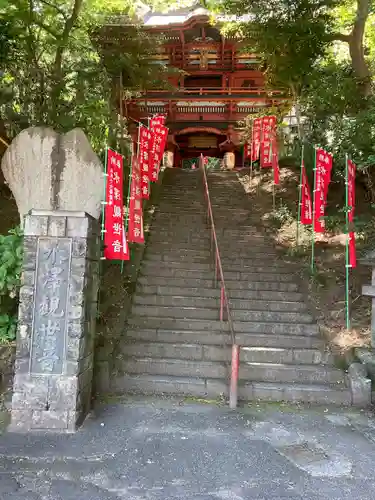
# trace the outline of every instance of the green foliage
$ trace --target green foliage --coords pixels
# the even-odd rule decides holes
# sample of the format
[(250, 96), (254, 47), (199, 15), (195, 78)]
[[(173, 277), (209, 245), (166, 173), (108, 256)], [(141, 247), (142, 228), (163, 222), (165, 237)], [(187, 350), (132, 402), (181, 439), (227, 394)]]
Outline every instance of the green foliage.
[(13, 341), (16, 339), (17, 319), (17, 315), (10, 316), (7, 314), (0, 314), (0, 344), (5, 344)]
[(279, 229), (284, 225), (293, 221), (294, 219), (294, 215), (288, 205), (286, 205), (281, 199), (279, 203), (279, 204), (272, 213), (271, 216), (271, 221), (272, 225), (278, 229)]
[(23, 253), (23, 241), (21, 229), (17, 228), (11, 231), (6, 235), (0, 235), (0, 342), (6, 342), (13, 341), (15, 338), (17, 319), (18, 293), (19, 292)]
[(323, 8), (321, 0), (273, 0), (269, 1), (259, 0), (255, 2), (248, 0), (226, 0), (225, 4), (228, 11), (238, 14), (251, 13), (252, 19), (250, 23), (229, 24), (226, 28), (230, 31), (239, 31), (247, 43), (249, 49), (254, 51), (262, 56), (266, 70), (266, 77), (270, 85), (289, 89), (299, 94), (299, 89), (308, 79), (312, 68), (316, 60), (325, 54), (333, 22), (329, 9), (333, 2), (327, 1)]
[[(64, 132), (78, 126), (85, 131), (98, 155), (105, 149), (110, 131), (117, 142), (119, 127), (124, 128), (124, 124), (119, 124), (118, 113), (120, 95), (118, 85), (118, 77), (122, 73), (124, 86), (130, 89), (129, 95), (146, 87), (157, 72), (159, 80), (163, 80), (163, 68), (150, 65), (149, 55), (158, 43), (142, 34), (137, 27), (126, 28), (131, 10), (130, 2), (115, 0), (104, 2), (100, 0), (39, 0), (9, 0), (0, 10), (0, 30), (4, 27), (4, 36), (0, 36), (0, 58), (2, 73), (0, 77), (0, 115), (6, 124), (9, 136), (13, 137), (27, 126), (47, 125)], [(108, 56), (108, 48), (104, 47), (107, 34), (105, 27), (107, 18), (121, 13), (123, 28)]]
[(358, 92), (356, 88), (356, 84), (351, 67), (345, 63), (338, 63), (332, 60), (317, 68), (312, 74), (308, 86), (302, 95), (301, 104), (301, 111), (307, 119), (306, 134), (307, 140), (311, 143), (320, 145), (331, 151), (335, 155), (334, 169), (337, 174), (343, 174), (346, 153), (356, 162), (359, 169), (363, 171), (375, 166), (375, 96), (370, 96), (364, 101), (358, 98)]

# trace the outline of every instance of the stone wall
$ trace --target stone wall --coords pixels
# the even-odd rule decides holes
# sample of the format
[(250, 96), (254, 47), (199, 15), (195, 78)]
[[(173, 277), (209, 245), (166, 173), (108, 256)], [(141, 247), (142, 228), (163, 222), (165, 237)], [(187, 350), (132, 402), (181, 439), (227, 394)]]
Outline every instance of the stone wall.
[(83, 420), (90, 408), (99, 274), (100, 244), (100, 229), (97, 221), (83, 212), (42, 211), (32, 210), (25, 220), (24, 259), (20, 299), (15, 370), (12, 405), (11, 429), (15, 431), (42, 430), (74, 431)]

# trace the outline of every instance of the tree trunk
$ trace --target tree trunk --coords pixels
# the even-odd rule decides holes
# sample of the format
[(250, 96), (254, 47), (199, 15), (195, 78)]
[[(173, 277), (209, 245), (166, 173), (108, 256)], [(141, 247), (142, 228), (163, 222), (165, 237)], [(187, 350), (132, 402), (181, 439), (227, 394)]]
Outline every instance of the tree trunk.
[(366, 23), (370, 10), (370, 0), (357, 0), (357, 11), (352, 32), (349, 39), (349, 48), (353, 69), (358, 80), (358, 82), (362, 95), (367, 96), (371, 93), (371, 74), (365, 58), (364, 43), (364, 38)]
[(73, 29), (81, 11), (83, 4), (83, 0), (75, 0), (73, 8), (70, 17), (67, 18), (61, 35), (57, 41), (57, 46), (54, 63), (53, 76), (53, 82), (51, 92), (51, 101), (53, 126), (57, 124), (60, 112), (60, 104), (61, 94), (64, 87), (64, 78), (62, 64), (63, 66), (63, 55), (68, 43), (70, 34)]
[(371, 94), (372, 76), (368, 64), (365, 57), (364, 39), (366, 23), (370, 12), (371, 4), (372, 0), (357, 0), (357, 11), (352, 30), (350, 34), (342, 34), (338, 33), (333, 36), (333, 40), (339, 40), (348, 43), (352, 67), (362, 96), (366, 97)]
[(290, 86), (293, 97), (293, 101), (294, 105), (295, 113), (297, 124), (298, 137), (301, 142), (303, 139), (303, 133), (301, 121), (301, 117), (299, 101), (299, 96), (296, 88), (294, 84), (292, 83), (291, 82)]

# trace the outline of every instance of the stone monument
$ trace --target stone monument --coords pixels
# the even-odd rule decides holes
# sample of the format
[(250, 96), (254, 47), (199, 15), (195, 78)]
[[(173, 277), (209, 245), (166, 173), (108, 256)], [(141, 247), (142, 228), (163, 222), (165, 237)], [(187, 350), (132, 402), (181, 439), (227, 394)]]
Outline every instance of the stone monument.
[(83, 132), (77, 129), (62, 136), (47, 128), (30, 128), (19, 134), (8, 149), (1, 164), (4, 176), (15, 197), (24, 229), (24, 258), (20, 298), (14, 382), (10, 430), (21, 432), (36, 430), (45, 431), (73, 432), (85, 417), (90, 407), (100, 254), (100, 233), (99, 220), (103, 185), (103, 168)]

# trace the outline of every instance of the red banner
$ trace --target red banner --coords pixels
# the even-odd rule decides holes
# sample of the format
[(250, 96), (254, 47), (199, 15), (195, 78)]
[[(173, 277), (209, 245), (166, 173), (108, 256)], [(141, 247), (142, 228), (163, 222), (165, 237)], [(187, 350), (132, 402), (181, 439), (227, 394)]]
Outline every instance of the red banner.
[(142, 198), (149, 199), (150, 193), (149, 178), (150, 180), (150, 167), (151, 147), (153, 144), (153, 133), (146, 127), (140, 125), (139, 136), (139, 143), (138, 158), (140, 167), (141, 177), (141, 188)]
[(154, 115), (151, 119), (150, 127), (152, 130), (153, 126), (160, 125), (164, 125), (166, 120), (166, 116), (164, 115)]
[(302, 224), (307, 225), (312, 225), (312, 201), (306, 172), (304, 164), (302, 164), (301, 187), (300, 186), (301, 192), (301, 197), (300, 216), (300, 220)]
[(141, 173), (138, 160), (134, 154), (132, 161), (132, 172), (129, 207), (128, 222), (128, 241), (136, 243), (144, 243), (143, 219), (142, 204), (141, 179)]
[[(355, 185), (356, 169), (356, 165), (350, 160), (348, 160), (347, 170), (348, 174), (347, 182), (348, 218), (349, 224), (352, 225), (354, 221), (355, 201)], [(351, 230), (349, 233), (349, 265), (355, 269), (357, 263), (356, 258), (355, 233)]]
[(106, 196), (104, 214), (105, 218), (104, 227), (104, 257), (107, 259), (124, 260), (129, 260), (129, 252), (124, 229), (123, 220), (123, 156), (116, 152), (108, 149), (107, 154)]
[(159, 169), (161, 161), (163, 157), (168, 135), (168, 128), (158, 123), (159, 118), (155, 118), (151, 120), (151, 129), (154, 134), (154, 139), (152, 142), (151, 161), (150, 166), (151, 170), (150, 174), (150, 179), (154, 182), (158, 180)]
[(272, 163), (274, 179), (274, 184), (279, 186), (280, 182), (279, 163), (278, 153), (278, 150), (276, 136), (273, 138), (272, 147)]
[(315, 188), (314, 197), (314, 211), (315, 215), (314, 220), (314, 232), (323, 233), (325, 229), (324, 219), (326, 203), (327, 202), (328, 188), (331, 179), (332, 161), (332, 156), (322, 149), (317, 149), (316, 154)]
[(260, 166), (264, 168), (267, 167), (272, 167), (273, 164), (272, 159), (272, 152), (271, 143), (273, 142), (276, 132), (276, 116), (267, 116), (262, 118), (262, 135), (260, 149)]
[(251, 155), (251, 160), (254, 161), (258, 160), (259, 158), (261, 139), (262, 118), (257, 118), (253, 121), (252, 130), (252, 134)]

